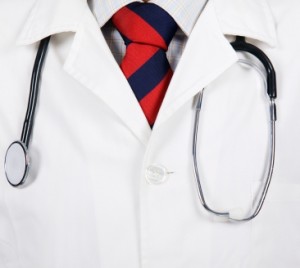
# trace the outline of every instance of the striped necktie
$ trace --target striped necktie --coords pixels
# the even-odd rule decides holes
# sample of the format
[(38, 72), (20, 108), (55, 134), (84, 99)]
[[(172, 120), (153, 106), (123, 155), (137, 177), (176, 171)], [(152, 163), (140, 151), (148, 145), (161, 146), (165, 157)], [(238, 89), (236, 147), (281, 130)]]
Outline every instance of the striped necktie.
[(167, 59), (166, 54), (169, 44), (175, 34), (177, 29), (177, 25), (173, 18), (164, 10), (155, 4), (149, 3), (134, 2), (125, 6), (115, 13), (112, 18), (112, 22), (120, 33), (126, 45), (126, 52), (120, 66), (132, 89), (151, 127), (152, 128), (171, 79), (173, 72)]

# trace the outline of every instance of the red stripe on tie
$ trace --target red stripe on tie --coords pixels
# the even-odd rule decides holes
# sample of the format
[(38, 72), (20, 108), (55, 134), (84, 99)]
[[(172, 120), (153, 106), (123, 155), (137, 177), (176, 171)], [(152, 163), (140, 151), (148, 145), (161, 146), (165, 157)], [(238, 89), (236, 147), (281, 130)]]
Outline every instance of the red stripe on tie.
[[(132, 41), (138, 43), (142, 41), (148, 45), (159, 46), (166, 51), (168, 47), (165, 41), (157, 31), (137, 14), (125, 6), (115, 13), (112, 18), (113, 22), (120, 32)], [(136, 25), (133, 28), (132, 25)]]
[(159, 110), (164, 97), (171, 79), (173, 74), (173, 72), (170, 68), (169, 70), (165, 76), (157, 86), (150, 92), (139, 102), (141, 106), (150, 125), (153, 125), (157, 116)]
[(138, 44), (134, 43), (130, 43), (127, 47), (125, 56), (124, 57), (120, 66), (123, 72), (127, 79), (134, 73), (156, 53), (159, 49), (158, 47), (151, 46)]

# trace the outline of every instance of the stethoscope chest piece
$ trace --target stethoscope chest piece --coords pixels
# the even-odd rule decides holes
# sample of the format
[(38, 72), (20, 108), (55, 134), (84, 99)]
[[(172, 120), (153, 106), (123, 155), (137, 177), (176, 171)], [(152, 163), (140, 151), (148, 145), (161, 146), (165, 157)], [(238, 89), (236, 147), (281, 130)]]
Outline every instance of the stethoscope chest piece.
[(5, 159), (5, 174), (8, 181), (13, 187), (21, 186), (25, 182), (29, 169), (29, 155), (28, 153), (31, 136), (32, 131), (36, 105), (38, 96), (40, 77), (41, 72), (45, 56), (49, 42), (50, 36), (43, 39), (40, 44), (35, 61), (32, 74), (28, 104), (25, 118), (24, 120), (21, 138), (19, 141), (15, 141), (11, 143), (6, 152)]
[(28, 151), (25, 144), (24, 144), (20, 141), (14, 141), (8, 148), (6, 152), (5, 159), (5, 171), (6, 177), (8, 181), (12, 186), (16, 187), (21, 185), (25, 182), (28, 172), (30, 163), (29, 158)]

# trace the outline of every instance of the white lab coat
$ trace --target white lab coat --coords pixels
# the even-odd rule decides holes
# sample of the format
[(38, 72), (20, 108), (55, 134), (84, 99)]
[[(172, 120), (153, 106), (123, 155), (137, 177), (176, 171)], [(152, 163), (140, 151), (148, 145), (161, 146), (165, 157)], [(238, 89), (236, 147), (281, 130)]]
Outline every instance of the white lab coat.
[[(39, 1), (5, 0), (0, 2), (0, 172), (0, 268), (11, 268), (225, 268), (244, 267), (250, 268), (300, 267), (300, 121), (300, 2), (296, 0), (210, 0), (195, 26), (171, 82), (154, 127), (151, 131), (134, 95), (110, 51), (93, 15), (84, 0)], [(205, 211), (199, 202), (192, 167), (192, 132), (197, 92), (206, 87), (199, 128), (199, 166), (208, 202), (216, 208), (225, 210), (240, 207), (247, 211), (263, 178), (268, 153), (269, 129), (268, 103), (262, 81), (255, 70), (236, 64), (238, 57), (229, 42), (234, 34), (246, 36), (248, 41), (264, 50), (273, 62), (277, 72), (278, 92), (277, 105), (278, 111), (275, 171), (265, 205), (257, 218), (247, 223), (220, 222)], [(55, 34), (51, 39), (43, 71), (32, 141), (30, 145), (32, 165), (28, 183), (20, 189), (12, 187), (7, 183), (2, 165), (7, 147), (14, 140), (19, 139), (26, 109), (32, 68), (39, 40), (51, 34)], [(155, 185), (145, 179), (146, 170), (153, 164), (159, 164), (167, 170), (167, 180)]]

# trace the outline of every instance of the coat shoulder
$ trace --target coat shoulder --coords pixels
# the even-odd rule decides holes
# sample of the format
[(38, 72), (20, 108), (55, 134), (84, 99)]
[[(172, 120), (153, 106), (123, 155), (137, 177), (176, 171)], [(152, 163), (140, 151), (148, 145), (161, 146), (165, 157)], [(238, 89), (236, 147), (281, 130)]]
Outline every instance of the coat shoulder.
[(16, 44), (16, 41), (23, 28), (26, 21), (30, 15), (31, 12), (35, 5), (36, 0), (25, 0), (27, 1), (19, 0), (2, 0), (0, 3), (0, 31), (1, 35), (0, 42), (0, 50), (6, 47), (10, 47)]

